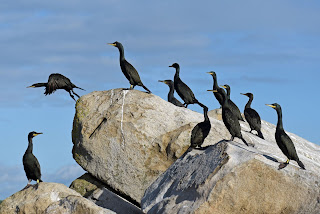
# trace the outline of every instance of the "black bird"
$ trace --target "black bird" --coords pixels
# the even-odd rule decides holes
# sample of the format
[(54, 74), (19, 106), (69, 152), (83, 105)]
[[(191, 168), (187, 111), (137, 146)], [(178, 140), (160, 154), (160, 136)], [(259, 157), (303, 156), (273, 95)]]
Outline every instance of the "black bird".
[(83, 90), (85, 90), (79, 87), (78, 87), (71, 82), (69, 78), (66, 77), (61, 74), (57, 73), (54, 73), (49, 76), (48, 81), (47, 83), (36, 83), (32, 85), (27, 87), (28, 88), (45, 87), (45, 91), (44, 94), (46, 95), (54, 93), (57, 89), (63, 89), (69, 92), (70, 96), (76, 101), (74, 97), (71, 93), (71, 92), (79, 98), (80, 96), (73, 91), (73, 88), (77, 88)]
[[(217, 77), (215, 72), (213, 71), (207, 72), (209, 74), (213, 77), (213, 90), (218, 90), (220, 88), (217, 82)], [(222, 106), (223, 100), (223, 95), (218, 92), (214, 93), (213, 93), (215, 97), (218, 101), (221, 106)], [(223, 93), (225, 93), (224, 90)]]
[(273, 104), (266, 104), (266, 105), (271, 107), (277, 111), (278, 119), (275, 135), (275, 138), (278, 146), (286, 157), (287, 157), (287, 161), (286, 162), (279, 165), (279, 169), (281, 169), (287, 166), (288, 165), (290, 160), (295, 160), (302, 169), (306, 169), (305, 168), (304, 164), (300, 161), (298, 156), (294, 145), (291, 139), (286, 133), (284, 130), (283, 126), (282, 117), (282, 112), (281, 107), (279, 104), (275, 103)]
[(26, 174), (27, 180), (28, 178), (28, 183), (26, 187), (30, 186), (31, 181), (34, 180), (38, 183), (43, 181), (41, 179), (41, 174), (40, 165), (36, 157), (34, 156), (32, 152), (33, 150), (33, 145), (32, 141), (33, 137), (43, 133), (38, 133), (33, 131), (28, 134), (28, 143), (29, 141), (28, 147), (23, 157), (23, 161), (24, 169)]
[(117, 42), (112, 43), (108, 43), (108, 44), (118, 48), (118, 49), (120, 53), (120, 66), (123, 73), (128, 80), (129, 80), (130, 86), (129, 90), (131, 90), (137, 85), (142, 87), (149, 93), (151, 93), (151, 91), (143, 84), (137, 71), (125, 58), (124, 53), (124, 49), (121, 43), (116, 41)]
[(180, 67), (178, 63), (174, 63), (168, 67), (172, 67), (176, 69), (176, 72), (174, 78), (174, 87), (176, 91), (181, 98), (184, 102), (185, 107), (186, 107), (190, 104), (192, 104), (196, 103), (202, 107), (204, 107), (204, 105), (198, 101), (195, 97), (193, 92), (192, 91), (179, 77)]
[[(239, 138), (248, 146), (249, 146), (245, 139), (243, 137), (241, 133), (241, 129), (239, 121), (237, 117), (233, 113), (230, 107), (230, 102), (229, 104), (227, 94), (222, 92), (225, 89), (219, 88), (220, 92), (223, 96), (222, 111), (222, 118), (225, 125), (231, 135), (232, 136), (230, 140), (233, 141), (234, 137), (238, 137)], [(207, 91), (212, 91), (215, 93), (219, 92), (216, 90), (209, 90)]]
[(264, 139), (263, 135), (261, 131), (261, 119), (259, 115), (256, 110), (255, 110), (251, 108), (251, 104), (253, 100), (253, 94), (251, 93), (244, 93), (246, 94), (241, 93), (241, 94), (246, 96), (250, 98), (245, 106), (244, 111), (245, 118), (248, 123), (250, 127), (251, 128), (250, 133), (254, 130), (256, 130), (260, 138)]
[(197, 146), (201, 148), (201, 146), (208, 135), (210, 131), (211, 127), (211, 125), (207, 112), (208, 112), (208, 108), (205, 106), (203, 107), (204, 115), (204, 121), (197, 124), (193, 129), (191, 133), (191, 141), (190, 139), (191, 144), (190, 148), (196, 148)]
[(235, 114), (238, 119), (238, 120), (243, 121), (244, 121), (244, 120), (239, 109), (235, 103), (230, 99), (230, 94), (231, 90), (229, 85), (226, 84), (222, 86), (221, 87), (225, 88), (227, 92), (227, 96), (231, 111), (234, 113), (232, 114)]
[(162, 82), (169, 86), (169, 90), (170, 88), (168, 95), (168, 102), (169, 102), (179, 107), (185, 107), (181, 102), (174, 97), (174, 84), (172, 80), (159, 80), (159, 82)]

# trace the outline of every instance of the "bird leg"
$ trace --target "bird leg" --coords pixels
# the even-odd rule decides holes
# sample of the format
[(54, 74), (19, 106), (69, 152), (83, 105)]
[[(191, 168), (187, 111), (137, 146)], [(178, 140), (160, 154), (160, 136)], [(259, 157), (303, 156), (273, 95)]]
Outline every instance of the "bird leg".
[(75, 100), (73, 101), (76, 101), (74, 97), (71, 93), (71, 91), (69, 91), (70, 96)]
[(33, 189), (36, 190), (37, 190), (40, 182), (38, 178), (37, 180), (37, 184), (34, 185)]
[(30, 187), (31, 185), (32, 187), (31, 183), (32, 179), (28, 179), (28, 183), (27, 184), (22, 190), (24, 190)]
[(231, 136), (230, 142), (231, 141), (235, 140), (234, 139), (234, 136)]
[(80, 96), (72, 90), (73, 94), (77, 96), (79, 99), (80, 97)]
[(288, 158), (287, 161), (283, 163), (280, 164), (278, 168), (278, 170), (285, 168), (289, 163), (290, 160)]

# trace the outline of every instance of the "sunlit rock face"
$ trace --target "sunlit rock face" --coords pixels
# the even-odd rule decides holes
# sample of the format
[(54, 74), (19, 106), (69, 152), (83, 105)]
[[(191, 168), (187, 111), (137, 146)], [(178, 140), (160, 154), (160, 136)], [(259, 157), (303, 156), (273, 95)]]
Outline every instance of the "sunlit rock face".
[[(186, 151), (190, 144), (190, 134), (193, 127), (198, 123), (204, 120), (203, 115), (185, 108), (177, 107), (155, 95), (135, 90), (131, 90), (113, 89), (115, 90), (93, 92), (80, 98), (77, 102), (72, 134), (74, 146), (73, 151), (74, 159), (87, 171), (97, 178), (121, 193), (130, 197), (134, 200), (139, 203), (147, 187), (177, 159)], [(228, 135), (228, 131), (223, 126), (222, 121), (217, 121), (220, 127), (213, 127), (207, 139), (216, 142), (222, 139), (222, 136)]]
[(91, 201), (83, 197), (78, 193), (62, 184), (42, 182), (38, 186), (30, 187), (26, 189), (20, 191), (14, 194), (3, 201), (0, 206), (0, 213), (3, 214), (23, 213), (30, 214), (53, 214), (51, 213), (60, 214), (115, 214), (115, 212), (103, 208), (98, 206)]
[[(300, 159), (305, 165), (307, 171), (301, 170), (293, 160), (286, 168), (278, 171), (279, 162), (287, 160), (274, 140), (275, 125), (262, 120), (262, 132), (266, 140), (261, 139), (255, 135), (247, 132), (251, 129), (246, 122), (240, 122), (243, 136), (249, 144), (255, 147), (246, 147), (241, 140), (237, 139), (233, 142), (223, 140), (231, 137), (221, 120), (221, 110), (210, 111), (211, 130), (203, 145), (208, 147), (204, 150), (194, 150), (184, 153), (189, 149), (191, 131), (196, 124), (203, 121), (203, 115), (185, 108), (177, 107), (155, 95), (133, 90), (114, 89), (107, 91), (97, 91), (81, 97), (77, 102), (72, 134), (73, 148), (73, 155), (76, 162), (96, 178), (104, 183), (116, 193), (124, 197), (135, 204), (141, 204), (144, 211), (150, 213), (174, 210), (178, 213), (183, 213), (185, 206), (189, 206), (188, 212), (209, 213), (214, 203), (217, 213), (232, 212), (231, 205), (237, 211), (242, 210), (243, 212), (253, 210), (258, 212), (259, 208), (252, 205), (265, 202), (262, 207), (274, 206), (283, 213), (299, 213), (296, 205), (285, 206), (285, 201), (289, 200), (291, 204), (304, 204), (306, 201), (295, 199), (300, 197), (310, 199), (314, 210), (301, 209), (312, 212), (318, 208), (319, 183), (320, 159), (320, 147), (305, 140), (293, 134), (288, 133), (295, 145)], [(190, 206), (188, 202), (189, 186), (184, 183), (196, 184), (193, 194), (194, 205)], [(225, 158), (217, 162), (216, 155), (221, 155)], [(176, 188), (169, 183), (181, 182)], [(223, 153), (215, 151), (221, 146)], [(294, 185), (298, 196), (292, 195), (294, 191)], [(183, 156), (186, 160), (177, 159)], [(202, 180), (195, 181), (200, 176)], [(206, 158), (203, 154), (210, 154)], [(201, 192), (197, 188), (202, 188)]]

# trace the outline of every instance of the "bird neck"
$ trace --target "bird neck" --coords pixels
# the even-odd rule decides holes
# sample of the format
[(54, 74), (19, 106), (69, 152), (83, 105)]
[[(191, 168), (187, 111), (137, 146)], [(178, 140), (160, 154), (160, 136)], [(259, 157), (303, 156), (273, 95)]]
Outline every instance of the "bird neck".
[(217, 78), (213, 77), (213, 88), (214, 90), (218, 88)]
[(176, 69), (176, 73), (175, 74), (174, 79), (178, 79), (179, 78), (180, 68), (181, 67), (177, 67)]
[(204, 118), (205, 120), (203, 121), (209, 121), (208, 112), (208, 110), (204, 110)]
[(171, 100), (174, 96), (174, 86), (175, 85), (171, 84), (169, 86), (170, 89), (168, 95), (168, 100)]
[(32, 138), (28, 138), (28, 143), (29, 141), (28, 146), (28, 147), (25, 153), (32, 153), (33, 149), (33, 147)]
[(118, 48), (120, 55), (120, 61), (125, 59), (124, 52), (124, 48), (121, 46), (118, 47)]
[(280, 109), (276, 109), (278, 117), (277, 128), (278, 129), (283, 129), (282, 114), (282, 110)]
[(224, 89), (220, 88), (218, 89), (218, 93), (220, 93), (221, 94), (223, 99), (222, 103), (222, 107), (229, 107), (228, 101), (229, 99)]
[(251, 108), (251, 104), (253, 100), (253, 97), (249, 97), (249, 99), (246, 105), (245, 104), (245, 108)]
[(227, 96), (228, 99), (230, 99), (230, 95), (231, 91), (230, 88), (226, 88)]
[(47, 87), (47, 83), (37, 83), (32, 86), (36, 87)]

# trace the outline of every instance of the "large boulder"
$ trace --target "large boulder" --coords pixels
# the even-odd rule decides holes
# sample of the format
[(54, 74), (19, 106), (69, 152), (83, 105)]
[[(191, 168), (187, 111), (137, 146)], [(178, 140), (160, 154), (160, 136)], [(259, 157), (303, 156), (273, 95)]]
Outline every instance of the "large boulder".
[[(135, 90), (129, 90), (116, 89), (107, 91), (97, 91), (81, 97), (76, 104), (76, 112), (73, 125), (72, 140), (74, 144), (73, 149), (73, 156), (77, 163), (92, 175), (105, 183), (119, 193), (127, 196), (139, 204), (146, 188), (177, 159), (186, 151), (190, 144), (190, 134), (193, 127), (199, 122), (203, 121), (203, 115), (185, 108), (177, 107), (157, 96), (139, 91)], [(224, 136), (228, 136), (228, 132), (224, 127), (221, 121), (215, 120), (213, 127), (206, 141), (213, 143), (222, 140)]]
[(85, 173), (85, 174), (81, 176), (72, 182), (69, 188), (74, 190), (79, 193), (80, 193), (80, 195), (86, 198), (87, 198), (92, 195), (93, 192), (98, 189), (101, 189), (105, 187), (105, 184), (103, 183), (99, 180), (94, 177), (90, 174), (89, 173)]
[[(255, 148), (229, 141), (223, 141), (202, 150), (194, 149), (188, 151), (181, 157), (147, 189), (142, 200), (142, 208), (145, 213), (215, 213), (219, 214), (230, 213), (251, 213), (290, 214), (301, 213), (316, 214), (320, 213), (320, 168), (319, 164), (320, 152), (320, 147), (304, 140), (299, 141), (304, 145), (308, 143), (309, 147), (302, 148), (301, 144), (297, 144), (298, 151), (305, 150), (299, 154), (307, 170), (303, 170), (293, 161), (284, 169), (278, 171), (278, 166), (283, 156), (275, 143), (257, 139)], [(260, 148), (266, 148), (263, 152)]]
[(103, 208), (96, 205), (88, 199), (83, 198), (80, 194), (75, 191), (70, 189), (62, 184), (41, 182), (39, 185), (22, 190), (14, 194), (3, 201), (0, 205), (0, 214), (9, 214), (16, 213), (27, 214), (31, 213), (38, 214), (48, 213), (65, 214), (113, 214), (114, 212)]

